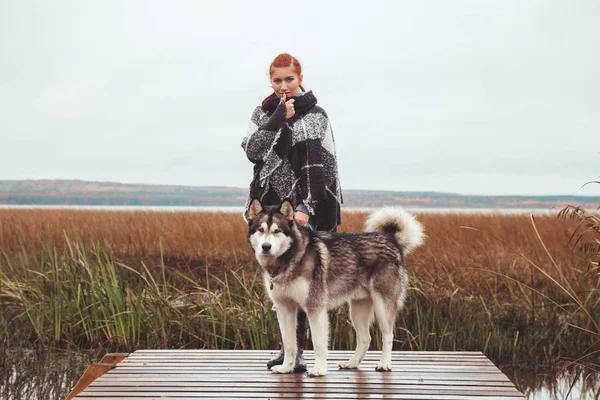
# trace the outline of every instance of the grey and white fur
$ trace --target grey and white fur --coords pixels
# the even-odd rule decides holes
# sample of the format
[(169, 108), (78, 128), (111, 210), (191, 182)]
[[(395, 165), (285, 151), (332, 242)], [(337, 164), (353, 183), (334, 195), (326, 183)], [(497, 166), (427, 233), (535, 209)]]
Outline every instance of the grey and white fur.
[(369, 329), (375, 315), (382, 333), (382, 356), (375, 370), (382, 371), (391, 371), (391, 357), (394, 325), (397, 314), (402, 308), (407, 296), (408, 276), (404, 261), (406, 255), (421, 244), (424, 238), (422, 226), (413, 215), (400, 208), (393, 207), (376, 210), (366, 219), (365, 232), (355, 233), (311, 231), (298, 225), (294, 220), (294, 206), (286, 199), (278, 206), (264, 208), (259, 199), (253, 199), (246, 213), (248, 224), (248, 238), (263, 273), (266, 290), (277, 310), (285, 354), (283, 365), (271, 367), (273, 373), (289, 373), (293, 371), (297, 352), (296, 335), (296, 314), (300, 308), (307, 312), (315, 355), (314, 367), (308, 370), (309, 376), (321, 376), (327, 373), (328, 310), (337, 308), (345, 303), (349, 304), (352, 323), (356, 333), (357, 347), (350, 360), (339, 363), (339, 368), (357, 369), (368, 349), (371, 341)]

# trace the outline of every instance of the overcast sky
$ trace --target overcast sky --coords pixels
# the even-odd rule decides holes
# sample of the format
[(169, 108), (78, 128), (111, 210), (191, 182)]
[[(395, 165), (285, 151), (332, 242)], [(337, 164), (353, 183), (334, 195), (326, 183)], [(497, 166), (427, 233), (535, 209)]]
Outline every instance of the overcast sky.
[(1, 0), (0, 9), (0, 179), (76, 179), (144, 183), (248, 187), (253, 169), (240, 146), (253, 110), (270, 92), (267, 67), (279, 52), (291, 52), (303, 62), (305, 87), (312, 90), (331, 119), (336, 141), (342, 188), (453, 192), (467, 194), (599, 194), (600, 185), (580, 186), (600, 176), (600, 4), (597, 0), (559, 1), (538, 0), (340, 1), (146, 1), (49, 1)]

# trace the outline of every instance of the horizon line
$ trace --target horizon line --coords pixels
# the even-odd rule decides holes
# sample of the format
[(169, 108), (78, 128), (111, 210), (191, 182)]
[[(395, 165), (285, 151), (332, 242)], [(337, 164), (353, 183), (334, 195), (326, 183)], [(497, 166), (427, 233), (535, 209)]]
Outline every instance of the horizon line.
[[(426, 193), (457, 196), (488, 197), (570, 197), (593, 198), (600, 198), (600, 195), (583, 195), (558, 193), (552, 194), (479, 194), (452, 192), (448, 192), (429, 190), (409, 190), (379, 189), (343, 188), (342, 192), (347, 191), (358, 192), (356, 191), (369, 192), (408, 193), (422, 194)], [(123, 182), (107, 180), (90, 180), (74, 178), (40, 178), (36, 179), (30, 178), (25, 179), (0, 179), (0, 182), (11, 182), (44, 181), (53, 182), (66, 181), (92, 183), (125, 185), (148, 186), (180, 187), (199, 188), (219, 188), (230, 189), (249, 190), (245, 187), (220, 185), (200, 185), (178, 184), (155, 183)], [(591, 181), (579, 188), (591, 183), (600, 183), (596, 181)]]

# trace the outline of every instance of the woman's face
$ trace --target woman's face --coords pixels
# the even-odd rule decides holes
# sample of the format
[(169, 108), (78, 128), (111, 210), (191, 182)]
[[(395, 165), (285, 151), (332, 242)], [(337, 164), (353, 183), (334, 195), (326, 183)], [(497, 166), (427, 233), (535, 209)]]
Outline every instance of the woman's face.
[(271, 86), (278, 97), (281, 97), (285, 93), (287, 97), (297, 96), (300, 91), (300, 85), (302, 82), (302, 75), (298, 76), (293, 67), (289, 66), (289, 67), (274, 68), (271, 77)]

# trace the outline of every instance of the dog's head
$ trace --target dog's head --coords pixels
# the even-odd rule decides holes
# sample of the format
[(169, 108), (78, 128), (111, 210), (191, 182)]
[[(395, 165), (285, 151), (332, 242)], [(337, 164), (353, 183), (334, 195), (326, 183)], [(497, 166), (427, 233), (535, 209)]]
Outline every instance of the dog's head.
[(295, 227), (293, 206), (289, 200), (284, 200), (279, 206), (267, 207), (266, 209), (258, 199), (253, 199), (245, 215), (248, 222), (248, 237), (257, 259), (261, 265), (270, 264), (272, 260), (284, 254), (292, 245), (294, 241), (294, 231)]

